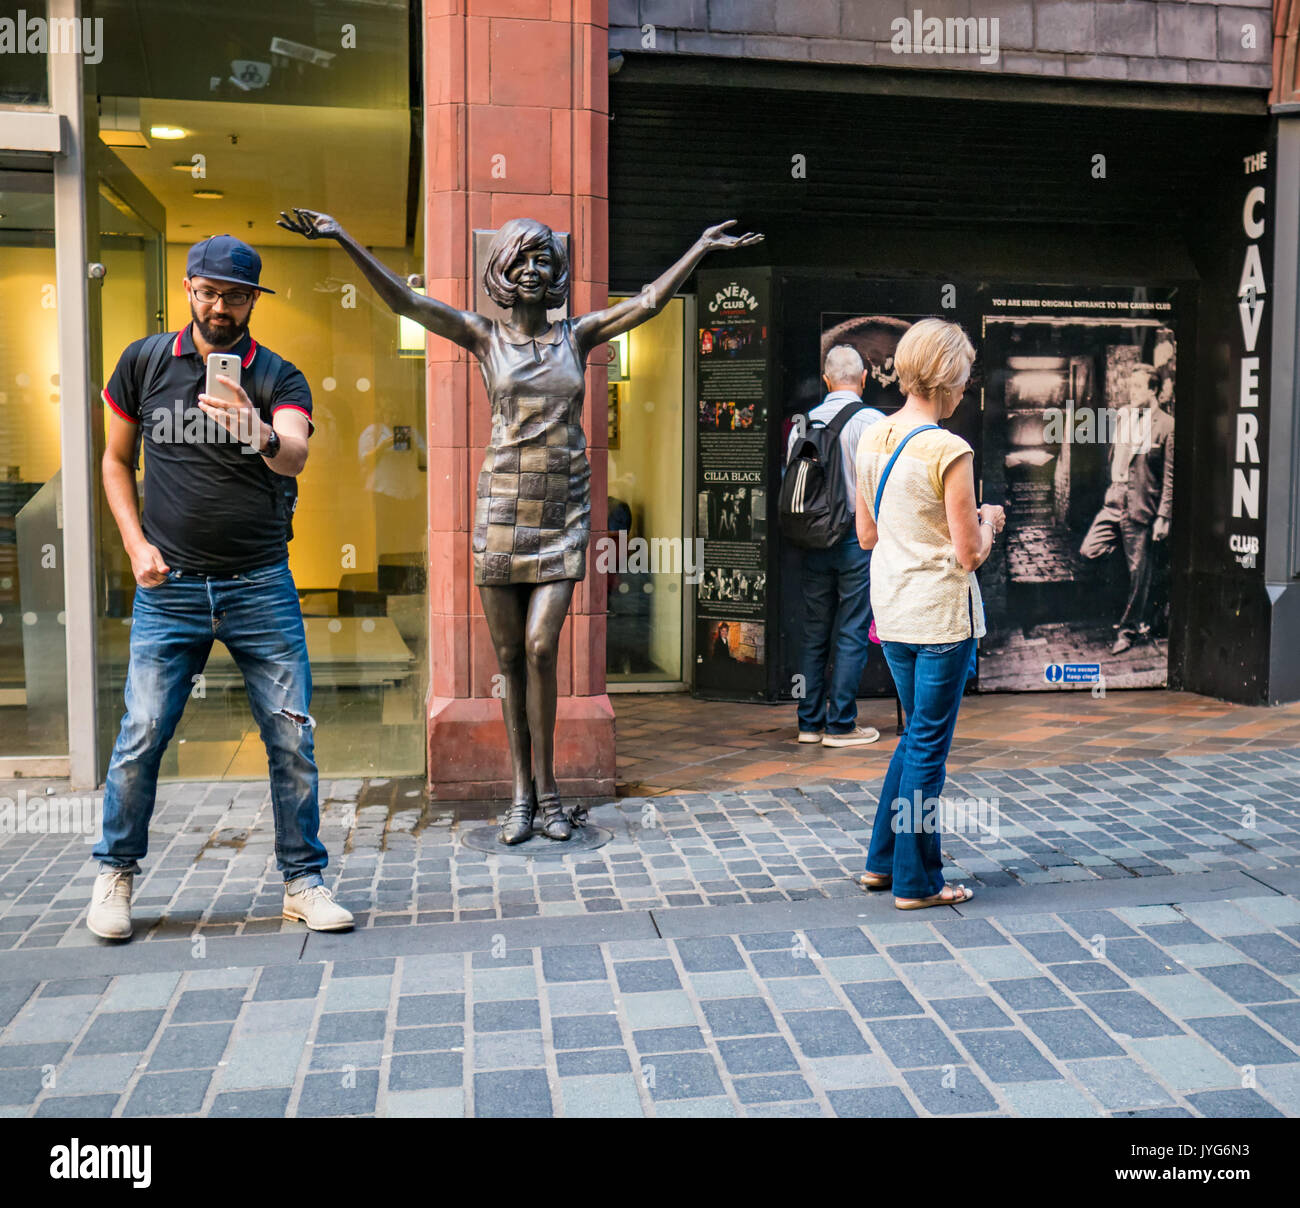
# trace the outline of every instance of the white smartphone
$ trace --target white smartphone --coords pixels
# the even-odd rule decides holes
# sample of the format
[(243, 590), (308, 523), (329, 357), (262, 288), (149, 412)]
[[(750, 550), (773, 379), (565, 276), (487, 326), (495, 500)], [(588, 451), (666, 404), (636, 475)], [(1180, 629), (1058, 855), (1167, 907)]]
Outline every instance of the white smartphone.
[(215, 398), (219, 398), (230, 402), (238, 402), (238, 397), (233, 390), (216, 380), (219, 375), (224, 376), (232, 380), (236, 385), (240, 384), (241, 361), (238, 355), (213, 352), (206, 359), (206, 382), (205, 393)]

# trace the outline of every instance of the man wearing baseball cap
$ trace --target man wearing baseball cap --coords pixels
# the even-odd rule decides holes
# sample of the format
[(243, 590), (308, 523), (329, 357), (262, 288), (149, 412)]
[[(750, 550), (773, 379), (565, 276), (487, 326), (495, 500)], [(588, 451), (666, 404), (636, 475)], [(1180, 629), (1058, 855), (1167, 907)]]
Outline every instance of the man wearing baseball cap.
[[(137, 581), (123, 719), (105, 784), (103, 833), (92, 854), (100, 864), (87, 919), (88, 929), (104, 939), (123, 940), (132, 936), (131, 890), (146, 850), (160, 762), (215, 640), (224, 642), (242, 674), (252, 712), (268, 754), (277, 865), (285, 881), (283, 914), (316, 930), (347, 930), (354, 920), (322, 883), (327, 854), (320, 840), (310, 672), (302, 615), (287, 556), (299, 474), (307, 461), (312, 405), (308, 383), (297, 368), (252, 339), (248, 325), (259, 294), (274, 292), (260, 283), (261, 258), (253, 248), (231, 235), (216, 235), (190, 248), (184, 285), (193, 321), (179, 331), (146, 337), (126, 347), (102, 395), (111, 416), (103, 467), (104, 488)], [(237, 398), (231, 402), (205, 393), (206, 358), (215, 351), (239, 357), (241, 382), (218, 378)], [(143, 445), (146, 477), (142, 511), (138, 505), (135, 473), (137, 440)]]

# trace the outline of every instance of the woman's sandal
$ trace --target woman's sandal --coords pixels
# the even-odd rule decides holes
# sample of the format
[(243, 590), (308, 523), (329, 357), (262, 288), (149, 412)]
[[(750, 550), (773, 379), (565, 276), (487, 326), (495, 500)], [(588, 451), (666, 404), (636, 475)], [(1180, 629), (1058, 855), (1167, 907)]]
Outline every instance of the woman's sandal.
[(895, 907), (900, 910), (913, 910), (937, 906), (954, 905), (971, 900), (974, 895), (973, 891), (962, 885), (945, 885), (939, 893), (922, 899), (895, 899)]
[(856, 880), (858, 886), (869, 891), (879, 891), (888, 889), (892, 883), (892, 877), (888, 874), (878, 874), (864, 871)]

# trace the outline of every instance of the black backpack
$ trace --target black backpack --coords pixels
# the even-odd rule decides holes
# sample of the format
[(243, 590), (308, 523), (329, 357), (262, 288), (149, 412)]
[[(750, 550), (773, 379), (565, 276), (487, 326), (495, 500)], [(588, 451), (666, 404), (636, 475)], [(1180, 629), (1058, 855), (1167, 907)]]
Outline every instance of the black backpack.
[[(136, 358), (136, 397), (141, 400), (151, 391), (170, 355), (176, 333), (163, 332), (149, 336)], [(270, 493), (275, 516), (287, 523), (287, 540), (293, 540), (292, 517), (296, 511), (298, 490), (296, 478), (277, 475), (263, 464), (263, 479)], [(259, 345), (252, 373), (240, 382), (255, 406), (263, 399), (279, 368), (282, 358)], [(135, 427), (134, 466), (136, 473), (140, 471), (145, 425), (141, 422)]]
[(796, 424), (803, 420), (805, 433), (796, 440), (789, 457), (780, 495), (779, 516), (781, 532), (791, 544), (808, 549), (828, 549), (846, 538), (853, 523), (853, 506), (847, 495), (840, 445), (840, 436), (847, 422), (867, 406), (860, 400), (854, 404), (845, 405), (828, 425), (812, 425), (806, 416), (796, 416)]

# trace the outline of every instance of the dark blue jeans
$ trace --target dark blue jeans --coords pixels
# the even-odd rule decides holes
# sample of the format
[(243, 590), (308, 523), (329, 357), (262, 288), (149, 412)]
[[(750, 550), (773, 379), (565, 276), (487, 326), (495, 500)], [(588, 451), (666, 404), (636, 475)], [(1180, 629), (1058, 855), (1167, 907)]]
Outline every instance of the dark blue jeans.
[(938, 799), (946, 779), (945, 766), (965, 685), (969, 675), (974, 637), (953, 644), (882, 643), (905, 716), (906, 726), (888, 766), (875, 819), (866, 865), (867, 872), (891, 876), (895, 897), (922, 898), (938, 894), (943, 887)]
[(303, 620), (293, 579), (286, 561), (225, 581), (172, 570), (158, 587), (136, 589), (125, 698), (127, 708), (109, 766), (105, 789), (103, 835), (92, 854), (104, 865), (137, 873), (146, 851), (160, 763), (215, 639), (225, 643), (243, 676), (251, 709), (268, 753), (277, 865), (286, 881), (309, 875), (318, 882), (328, 856), (318, 837), (319, 811), (312, 720), (309, 713), (311, 680)]
[[(851, 732), (857, 724), (856, 692), (868, 658), (870, 617), (870, 552), (861, 548), (855, 534), (827, 550), (805, 550), (800, 584), (805, 602), (800, 670), (804, 677), (804, 695), (797, 708), (800, 731), (842, 734)], [(828, 690), (826, 672), (837, 622), (838, 632), (834, 639), (834, 665)]]

